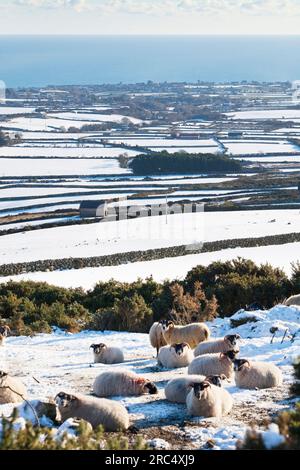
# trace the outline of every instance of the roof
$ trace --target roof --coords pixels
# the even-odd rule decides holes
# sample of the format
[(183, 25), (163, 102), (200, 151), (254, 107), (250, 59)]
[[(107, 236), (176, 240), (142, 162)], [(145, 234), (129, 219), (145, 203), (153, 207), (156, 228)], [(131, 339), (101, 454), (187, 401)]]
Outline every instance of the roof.
[(82, 201), (80, 205), (80, 209), (96, 209), (100, 206), (105, 204), (108, 201), (104, 200), (88, 200), (86, 201)]

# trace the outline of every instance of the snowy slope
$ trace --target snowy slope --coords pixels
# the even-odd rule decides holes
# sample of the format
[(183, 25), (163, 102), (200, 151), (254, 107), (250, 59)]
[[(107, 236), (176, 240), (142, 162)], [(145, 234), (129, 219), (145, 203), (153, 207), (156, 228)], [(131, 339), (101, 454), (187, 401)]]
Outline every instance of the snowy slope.
[[(208, 439), (214, 438), (216, 449), (231, 449), (235, 447), (236, 440), (243, 437), (247, 425), (253, 420), (257, 422), (275, 412), (288, 406), (283, 400), (288, 397), (288, 386), (292, 379), (292, 363), (300, 351), (300, 333), (292, 344), (287, 337), (281, 345), (282, 332), (287, 328), (291, 334), (300, 328), (300, 308), (278, 306), (268, 311), (256, 312), (258, 322), (248, 323), (232, 330), (230, 324), (230, 319), (219, 319), (210, 324), (213, 336), (222, 336), (226, 333), (237, 332), (242, 336), (240, 357), (276, 363), (282, 369), (284, 376), (284, 385), (276, 389), (252, 391), (238, 389), (234, 383), (224, 385), (234, 398), (234, 407), (231, 415), (220, 420), (212, 418), (208, 419), (192, 418), (187, 415), (185, 406), (166, 402), (164, 395), (164, 387), (169, 379), (185, 374), (187, 369), (168, 370), (159, 368), (154, 357), (154, 350), (149, 346), (148, 335), (122, 332), (97, 332), (87, 331), (73, 335), (57, 331), (51, 335), (44, 334), (33, 337), (10, 337), (5, 346), (0, 349), (0, 367), (21, 378), (27, 386), (31, 399), (48, 398), (63, 390), (76, 392), (89, 393), (94, 379), (100, 373), (105, 370), (122, 368), (134, 371), (156, 382), (160, 394), (140, 397), (115, 397), (126, 406), (131, 416), (131, 421), (142, 430), (157, 427), (157, 437), (160, 437), (160, 427), (173, 429), (174, 438), (180, 449), (182, 438), (188, 441), (189, 448), (198, 448), (204, 445)], [(95, 342), (104, 342), (110, 345), (123, 347), (126, 361), (121, 365), (109, 366), (91, 363), (93, 357), (88, 347)], [(279, 333), (271, 345), (269, 330), (271, 326), (279, 326)], [(0, 414), (9, 415), (12, 409), (12, 405), (1, 405)], [(238, 312), (239, 316), (250, 315), (246, 312)]]

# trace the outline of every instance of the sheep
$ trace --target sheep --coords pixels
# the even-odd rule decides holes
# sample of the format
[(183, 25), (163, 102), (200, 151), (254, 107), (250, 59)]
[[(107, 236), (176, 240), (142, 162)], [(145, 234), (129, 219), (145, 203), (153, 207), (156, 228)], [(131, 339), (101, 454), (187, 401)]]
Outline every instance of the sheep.
[(94, 363), (113, 364), (121, 363), (124, 362), (124, 356), (122, 350), (118, 348), (114, 347), (109, 347), (102, 343), (98, 344), (93, 344), (89, 347), (93, 349), (94, 357)]
[(296, 295), (294, 295), (285, 300), (283, 304), (286, 306), (300, 306), (300, 294)]
[(146, 394), (157, 394), (158, 392), (157, 388), (154, 383), (130, 371), (112, 371), (108, 372), (104, 372), (95, 379), (93, 386), (93, 392), (97, 397), (118, 396), (130, 396)]
[(199, 383), (205, 381), (205, 380), (217, 386), (222, 387), (222, 380), (226, 379), (225, 375), (221, 375), (211, 376), (207, 377), (199, 375), (188, 375), (173, 379), (168, 382), (165, 388), (165, 395), (167, 400), (172, 402), (179, 403), (186, 403), (186, 398), (190, 390), (191, 384), (195, 383)]
[(240, 335), (236, 334), (231, 335), (227, 335), (222, 339), (213, 339), (203, 342), (198, 345), (194, 351), (194, 355), (195, 357), (206, 354), (219, 353), (224, 353), (231, 350), (235, 349), (237, 345), (237, 341), (240, 339)]
[(175, 325), (173, 321), (162, 321), (163, 336), (167, 344), (172, 344), (186, 342), (193, 349), (201, 342), (202, 342), (210, 338), (210, 332), (208, 327), (203, 323), (193, 323), (183, 326)]
[(160, 322), (155, 322), (151, 327), (149, 332), (149, 336), (150, 342), (153, 348), (156, 348), (157, 354), (158, 356), (159, 349), (163, 346), (167, 345), (167, 343), (164, 338), (163, 335), (162, 323)]
[(99, 398), (78, 394), (74, 395), (61, 392), (56, 395), (55, 400), (62, 422), (64, 422), (70, 418), (75, 418), (82, 419), (90, 423), (94, 429), (101, 425), (102, 425), (105, 431), (113, 432), (125, 430), (129, 429), (129, 416), (125, 407), (121, 404), (117, 402), (103, 398)]
[(5, 372), (0, 370), (0, 404), (14, 403), (18, 403), (23, 402), (23, 400), (27, 398), (27, 391), (25, 387), (22, 382), (18, 378), (10, 376), (9, 374)]
[(4, 344), (6, 338), (10, 332), (11, 331), (9, 326), (7, 325), (3, 325), (5, 326), (0, 326), (0, 346)]
[(193, 353), (190, 347), (187, 343), (182, 343), (178, 344), (173, 344), (170, 346), (166, 346), (162, 347), (159, 351), (157, 361), (158, 359), (158, 365), (162, 366), (166, 368), (178, 368), (185, 367), (189, 365), (193, 359)]
[(278, 367), (271, 363), (257, 362), (250, 361), (246, 359), (236, 359), (234, 362), (235, 380), (237, 387), (241, 388), (252, 389), (259, 389), (270, 388), (282, 385), (283, 380), (281, 371)]
[(214, 417), (220, 418), (230, 412), (233, 405), (233, 400), (228, 391), (220, 387), (214, 385), (205, 380), (199, 383), (191, 384), (192, 388), (188, 394), (186, 400), (187, 410), (189, 414), (193, 416)]
[(233, 362), (239, 352), (233, 350), (225, 353), (217, 354), (208, 354), (196, 357), (191, 363), (188, 368), (188, 374), (214, 375), (219, 375), (223, 374), (229, 379), (231, 379), (233, 372)]

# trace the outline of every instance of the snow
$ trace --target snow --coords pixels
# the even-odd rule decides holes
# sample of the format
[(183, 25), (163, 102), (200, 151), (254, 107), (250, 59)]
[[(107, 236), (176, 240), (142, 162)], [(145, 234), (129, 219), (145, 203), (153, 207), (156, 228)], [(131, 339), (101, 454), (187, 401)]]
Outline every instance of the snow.
[(244, 111), (232, 113), (225, 113), (229, 118), (237, 120), (250, 120), (255, 119), (253, 120), (266, 119), (276, 119), (283, 120), (281, 119), (290, 120), (296, 120), (300, 118), (300, 110), (288, 109), (286, 110), (282, 109), (277, 110), (260, 110)]
[[(124, 369), (133, 371), (155, 382), (159, 391), (158, 395), (147, 395), (135, 397), (113, 397), (113, 399), (123, 403), (129, 411), (131, 423), (141, 429), (153, 426), (175, 425), (178, 430), (174, 432), (174, 437), (178, 436), (178, 446), (181, 442), (181, 436), (183, 433), (193, 448), (203, 447), (209, 439), (214, 441), (214, 449), (235, 449), (237, 440), (242, 439), (248, 426), (243, 420), (243, 410), (245, 406), (252, 409), (253, 420), (257, 419), (257, 414), (265, 409), (274, 412), (285, 409), (287, 405), (280, 398), (284, 388), (268, 390), (252, 390), (238, 389), (233, 382), (224, 385), (234, 398), (234, 406), (231, 414), (221, 419), (194, 417), (188, 416), (185, 405), (171, 403), (165, 400), (164, 387), (169, 379), (188, 373), (186, 368), (171, 370), (159, 368), (154, 357), (155, 352), (150, 346), (147, 334), (105, 331), (106, 332), (86, 331), (75, 334), (66, 333), (56, 328), (52, 334), (39, 334), (33, 337), (9, 337), (4, 347), (0, 349), (1, 368), (19, 377), (27, 387), (30, 400), (46, 400), (53, 397), (61, 391), (76, 393), (90, 393), (94, 379), (103, 371)], [(272, 309), (263, 312), (264, 316), (258, 322), (245, 324), (235, 329), (231, 327), (230, 318), (218, 319), (208, 324), (214, 338), (237, 332), (242, 336), (240, 357), (274, 363), (282, 370), (286, 389), (292, 380), (292, 364), (299, 353), (300, 339), (299, 334), (292, 343), (287, 336), (281, 343), (281, 334), (270, 343), (271, 335), (268, 330), (270, 325), (285, 318), (286, 325), (291, 332), (297, 322), (299, 328), (300, 309), (278, 305)], [(91, 343), (106, 343), (112, 346), (122, 347), (125, 357), (125, 363), (114, 365), (92, 364)], [(277, 428), (273, 426), (262, 433), (263, 440), (270, 449), (280, 441)], [(24, 419), (34, 420), (29, 407), (21, 404), (21, 416), (16, 425), (24, 429)], [(152, 448), (167, 449), (169, 442), (160, 438), (158, 429), (156, 438), (149, 440)], [(0, 414), (8, 416), (12, 413), (13, 404), (0, 405)], [(59, 431), (68, 430), (72, 423), (66, 423)], [(258, 327), (253, 331), (253, 324)]]
[(0, 158), (0, 177), (37, 176), (79, 175), (124, 174), (131, 173), (126, 169), (120, 168), (119, 163), (117, 159), (37, 159), (24, 158), (20, 159)]
[(289, 243), (291, 244), (258, 247), (250, 248), (243, 248), (227, 249), (210, 253), (190, 254), (183, 256), (150, 261), (146, 261), (115, 266), (108, 266), (93, 268), (88, 268), (50, 272), (42, 272), (26, 273), (14, 276), (0, 278), (0, 282), (6, 282), (10, 279), (17, 280), (29, 280), (46, 282), (63, 287), (82, 287), (86, 289), (91, 289), (98, 281), (106, 281), (113, 279), (118, 281), (131, 282), (135, 281), (139, 277), (143, 279), (152, 276), (158, 282), (162, 282), (167, 279), (184, 279), (188, 271), (198, 265), (202, 265), (206, 266), (214, 261), (226, 261), (234, 259), (240, 256), (252, 260), (256, 263), (269, 263), (273, 266), (283, 269), (290, 276), (292, 272), (291, 265), (292, 262), (300, 261), (300, 243)]
[(128, 156), (133, 157), (140, 154), (140, 152), (119, 148), (105, 148), (100, 146), (96, 147), (65, 147), (57, 147), (53, 146), (45, 147), (33, 146), (35, 147), (0, 147), (0, 157), (14, 157), (27, 158), (34, 157), (67, 158), (115, 158), (126, 153)]
[(35, 110), (35, 108), (23, 107), (10, 107), (0, 106), (0, 115), (26, 114), (29, 114), (34, 112)]
[(183, 147), (152, 147), (149, 149), (158, 152), (165, 151), (165, 150), (169, 153), (176, 153), (182, 151), (189, 153), (195, 154), (200, 153), (206, 153), (213, 154), (220, 153), (221, 149), (220, 148), (216, 146), (206, 147), (185, 147), (181, 146)]
[[(0, 237), (0, 264), (46, 259), (50, 259), (74, 257), (88, 257), (133, 251), (144, 250), (185, 244), (200, 243), (219, 240), (260, 237), (270, 235), (299, 232), (300, 228), (300, 213), (298, 209), (286, 210), (217, 212), (173, 214), (168, 217), (168, 224), (164, 217), (143, 217), (112, 222), (103, 222), (77, 226), (75, 231), (73, 226), (47, 229), (39, 231), (8, 235)], [(33, 204), (31, 200), (24, 203)], [(65, 198), (65, 200), (72, 200), (72, 198)], [(3, 203), (8, 207), (9, 203)]]
[(261, 432), (261, 436), (264, 444), (267, 449), (269, 450), (273, 448), (278, 446), (284, 442), (284, 438), (279, 432), (279, 428), (277, 424), (273, 423), (272, 423), (268, 426), (268, 430), (264, 431)]
[[(67, 112), (60, 112), (62, 113), (49, 114), (48, 116), (50, 117), (73, 121), (85, 121), (89, 124), (89, 121), (110, 122), (116, 122), (121, 123), (123, 119), (129, 120), (132, 124), (142, 124), (143, 122), (142, 120), (127, 116), (116, 114), (107, 114), (87, 113), (75, 112), (77, 113)], [(76, 122), (73, 124), (77, 127)]]
[(228, 142), (224, 141), (223, 143), (227, 149), (227, 153), (233, 155), (246, 154), (253, 154), (264, 153), (262, 154), (283, 153), (296, 152), (300, 150), (297, 146), (291, 144), (278, 142), (272, 142), (268, 143), (262, 142), (263, 143), (255, 142), (251, 142), (247, 143), (241, 142)]

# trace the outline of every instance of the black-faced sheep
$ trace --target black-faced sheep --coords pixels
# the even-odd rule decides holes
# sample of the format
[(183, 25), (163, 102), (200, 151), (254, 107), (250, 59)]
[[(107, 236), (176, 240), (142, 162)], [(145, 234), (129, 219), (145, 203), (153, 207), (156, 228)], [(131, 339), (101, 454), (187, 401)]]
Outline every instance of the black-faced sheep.
[(13, 377), (9, 375), (4, 371), (0, 371), (0, 404), (13, 403), (18, 403), (23, 402), (23, 400), (27, 398), (27, 391), (25, 387), (19, 378)]
[(198, 345), (194, 351), (194, 356), (196, 357), (200, 355), (216, 353), (224, 353), (233, 350), (237, 349), (237, 343), (241, 336), (237, 334), (227, 335), (221, 339), (212, 339), (203, 342)]
[(75, 418), (82, 419), (90, 423), (94, 429), (101, 425), (102, 425), (105, 431), (113, 432), (125, 430), (129, 428), (129, 416), (125, 407), (121, 404), (117, 402), (103, 398), (97, 398), (80, 394), (73, 395), (61, 392), (54, 398), (63, 422), (70, 418)]
[(9, 326), (7, 325), (3, 325), (5, 326), (0, 326), (0, 346), (4, 344), (6, 338), (10, 332), (11, 331)]
[(166, 345), (167, 343), (164, 338), (163, 334), (163, 330), (162, 323), (160, 322), (155, 322), (151, 327), (149, 333), (150, 345), (151, 343), (152, 347), (156, 349), (158, 355), (159, 350), (161, 347)]
[(187, 343), (182, 343), (178, 344), (174, 344), (170, 346), (165, 346), (160, 349), (158, 355), (158, 365), (162, 366), (166, 368), (178, 368), (185, 367), (189, 365), (193, 359), (193, 353), (190, 347)]
[(187, 343), (193, 349), (201, 342), (206, 341), (210, 336), (210, 332), (208, 327), (203, 323), (192, 323), (185, 326), (175, 325), (173, 321), (166, 321), (162, 322), (163, 334), (165, 341), (169, 344)]
[(194, 383), (186, 398), (187, 410), (189, 414), (193, 416), (214, 417), (220, 418), (231, 411), (233, 404), (233, 400), (230, 394), (224, 389), (211, 384), (207, 381), (204, 381), (200, 383)]
[(190, 390), (191, 385), (205, 381), (205, 380), (217, 386), (222, 387), (222, 381), (226, 379), (225, 375), (219, 376), (221, 375), (211, 376), (207, 377), (199, 375), (188, 375), (172, 379), (168, 382), (165, 388), (165, 395), (167, 400), (172, 402), (179, 403), (186, 403), (186, 398)]
[(154, 394), (158, 393), (157, 388), (154, 383), (143, 377), (139, 376), (133, 372), (129, 371), (111, 371), (109, 372), (105, 372), (96, 377), (93, 386), (93, 392), (97, 397), (118, 396), (131, 396), (147, 394)]
[(93, 349), (94, 357), (94, 363), (112, 364), (116, 364), (124, 362), (124, 356), (122, 350), (118, 348), (114, 347), (109, 347), (102, 343), (98, 344), (93, 344), (89, 347)]
[(231, 379), (233, 372), (233, 362), (240, 351), (229, 351), (225, 353), (208, 354), (201, 356), (196, 357), (189, 366), (188, 371), (189, 374), (199, 374), (207, 376), (210, 375), (220, 375), (224, 374), (227, 378), (227, 379)]
[(281, 371), (278, 367), (271, 363), (258, 362), (250, 361), (246, 359), (236, 359), (234, 362), (235, 380), (236, 384), (239, 388), (254, 389), (258, 388), (259, 389), (270, 388), (282, 385), (283, 380)]

